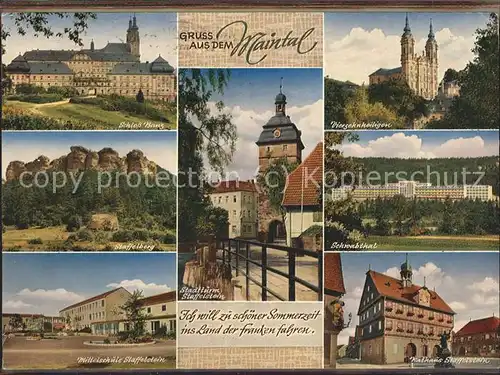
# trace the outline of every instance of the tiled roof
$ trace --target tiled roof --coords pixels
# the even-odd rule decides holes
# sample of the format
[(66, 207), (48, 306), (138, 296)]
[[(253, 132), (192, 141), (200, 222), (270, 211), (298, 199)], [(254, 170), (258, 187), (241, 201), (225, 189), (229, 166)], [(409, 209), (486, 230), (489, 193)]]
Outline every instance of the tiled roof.
[(345, 287), (343, 277), (342, 267), (340, 253), (325, 253), (324, 258), (324, 285), (325, 289), (331, 291), (343, 294), (345, 294)]
[[(397, 279), (375, 271), (368, 271), (367, 274), (371, 277), (376, 288), (379, 294), (394, 300), (402, 301), (402, 302), (414, 305), (420, 305), (413, 299), (422, 287), (418, 285), (412, 284), (411, 286), (403, 288), (401, 280)], [(434, 310), (452, 314), (456, 314), (439, 295), (435, 291), (429, 290), (430, 296), (430, 308)]]
[(217, 194), (231, 192), (247, 191), (248, 192), (258, 192), (254, 182), (252, 181), (227, 180), (225, 181), (221, 181), (215, 186), (213, 186), (213, 191), (210, 193)]
[(470, 321), (456, 333), (456, 336), (470, 335), (477, 334), (485, 333), (498, 332), (500, 328), (500, 318), (493, 316), (491, 317)]
[(70, 68), (64, 63), (35, 63), (31, 62), (29, 65), (31, 74), (73, 74)]
[(174, 301), (176, 301), (176, 291), (172, 291), (164, 293), (155, 295), (148, 297), (146, 297), (140, 300), (143, 306), (147, 306), (156, 304), (169, 302)]
[(24, 53), (24, 58), (28, 61), (51, 61), (56, 62), (65, 61), (69, 61), (76, 51), (70, 50), (32, 50)]
[(396, 67), (398, 68), (389, 69), (381, 68), (370, 74), (370, 76), (375, 75), (390, 75), (400, 73), (402, 72), (402, 67)]
[(309, 206), (315, 206), (320, 204), (319, 199), (319, 192), (321, 188), (323, 180), (323, 143), (319, 142), (316, 146), (303, 162), (288, 176), (288, 183), (285, 189), (282, 206), (298, 206), (302, 205)]
[(174, 68), (164, 59), (160, 56), (157, 57), (151, 64), (151, 72), (158, 73), (172, 73), (174, 72)]
[[(290, 119), (288, 116), (283, 113), (277, 113), (269, 119), (267, 123), (263, 127), (263, 129), (256, 144), (259, 145), (277, 143), (283, 143), (298, 142), (302, 150), (304, 147), (300, 138), (302, 133)], [(275, 132), (276, 128), (280, 130), (280, 136), (275, 138)]]
[(60, 310), (60, 312), (68, 310), (94, 301), (102, 299), (115, 292), (121, 289), (130, 295), (130, 294), (125, 288), (121, 287), (114, 289), (98, 295), (77, 303), (64, 308), (65, 309)]
[(132, 63), (129, 62), (125, 63), (120, 63), (115, 65), (112, 70), (110, 74), (121, 75), (148, 75), (152, 73), (163, 74), (172, 74), (175, 70), (167, 63), (149, 63)]

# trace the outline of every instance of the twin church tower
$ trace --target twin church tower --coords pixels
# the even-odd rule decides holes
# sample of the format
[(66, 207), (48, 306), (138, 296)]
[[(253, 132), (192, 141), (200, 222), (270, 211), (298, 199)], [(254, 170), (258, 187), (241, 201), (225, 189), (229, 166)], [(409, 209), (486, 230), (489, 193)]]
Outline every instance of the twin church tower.
[(406, 15), (406, 19), (404, 31), (401, 37), (401, 66), (393, 69), (379, 69), (369, 76), (370, 84), (374, 84), (393, 79), (403, 79), (416, 94), (426, 99), (431, 100), (437, 95), (439, 86), (438, 71), (438, 47), (433, 29), (432, 20), (430, 21), (428, 38), (425, 45), (425, 50), (418, 54), (415, 53), (415, 40), (411, 31), (408, 15)]

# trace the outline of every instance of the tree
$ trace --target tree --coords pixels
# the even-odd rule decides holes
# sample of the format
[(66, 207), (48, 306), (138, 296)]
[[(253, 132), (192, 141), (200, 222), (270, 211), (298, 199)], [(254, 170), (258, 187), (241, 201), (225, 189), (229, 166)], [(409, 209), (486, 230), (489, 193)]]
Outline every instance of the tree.
[(373, 104), (380, 103), (386, 108), (396, 113), (399, 125), (405, 125), (410, 128), (414, 121), (422, 117), (426, 117), (430, 114), (429, 103), (423, 98), (415, 93), (408, 85), (406, 81), (399, 79), (393, 79), (379, 83), (370, 85), (368, 89), (369, 102)]
[(324, 110), (325, 122), (325, 129), (331, 128), (332, 123), (337, 122), (340, 124), (346, 124), (345, 108), (347, 101), (353, 94), (353, 89), (349, 87), (341, 82), (328, 78), (324, 78), (324, 88), (325, 96), (324, 100), (325, 104)]
[(124, 305), (120, 306), (121, 311), (125, 314), (125, 318), (130, 328), (128, 335), (129, 340), (136, 343), (139, 339), (145, 335), (145, 323), (148, 316), (145, 312), (142, 305), (141, 299), (143, 299), (143, 292), (139, 290), (135, 290), (129, 298)]
[(285, 156), (272, 162), (267, 169), (263, 171), (258, 175), (257, 180), (259, 186), (264, 194), (269, 199), (270, 207), (281, 215), (284, 223), (284, 218), (285, 212), (282, 206), (283, 197), (290, 173), (298, 167), (299, 163), (291, 163)]
[(22, 328), (23, 328), (23, 320), (20, 314), (15, 314), (10, 318), (9, 323), (9, 325), (15, 330)]
[(379, 122), (382, 123), (390, 124), (392, 128), (398, 128), (402, 127), (402, 123), (394, 111), (386, 107), (380, 102), (369, 103), (368, 90), (364, 87), (361, 87), (356, 89), (352, 97), (346, 100), (345, 111), (346, 122), (349, 124), (363, 124)]
[(65, 322), (69, 330), (71, 330), (72, 326), (71, 328), (72, 321), (71, 316), (67, 315), (65, 319)]
[[(82, 36), (88, 28), (88, 22), (92, 19), (96, 19), (96, 13), (85, 13), (79, 12), (75, 13), (49, 12), (47, 13), (33, 12), (27, 13), (14, 13), (8, 14), (12, 19), (16, 32), (20, 35), (24, 36), (30, 31), (37, 37), (44, 36), (42, 37), (50, 38), (54, 36), (59, 37), (66, 37), (79, 46), (83, 46)], [(12, 82), (5, 72), (6, 65), (2, 64), (2, 73), (1, 80), (2, 96), (12, 88)], [(6, 41), (13, 31), (2, 26), (0, 34), (2, 55), (6, 52)], [(53, 30), (52, 23), (48, 21), (50, 17), (56, 17), (65, 21), (70, 20), (69, 23), (64, 23), (65, 26), (60, 30)]]
[(459, 73), (458, 82), (460, 89), (460, 95), (455, 97), (449, 110), (441, 121), (433, 121), (432, 128), (467, 129), (497, 129), (500, 122), (500, 108), (498, 97), (499, 89), (499, 50), (498, 27), (498, 14), (492, 13), (485, 28), (476, 30), (476, 39), (472, 51), (475, 55), (474, 61), (469, 62), (464, 70)]
[(443, 82), (446, 83), (456, 81), (460, 78), (460, 72), (457, 71), (451, 68), (448, 68), (445, 73), (443, 78)]
[(139, 103), (144, 103), (144, 95), (141, 89), (140, 88), (136, 96), (136, 101)]
[[(331, 201), (327, 192), (325, 202), (325, 248), (330, 249), (335, 242), (345, 244), (350, 244), (358, 242), (363, 238), (364, 231), (360, 215), (356, 212), (357, 208), (355, 202), (349, 198), (336, 201)], [(363, 166), (355, 162), (350, 158), (346, 158), (338, 148), (344, 141), (354, 142), (359, 138), (356, 133), (344, 132), (329, 132), (325, 134), (325, 190), (345, 186), (350, 186), (355, 187), (359, 182), (358, 173)], [(343, 248), (335, 248), (339, 251)]]
[(47, 321), (43, 322), (43, 330), (44, 332), (48, 332), (52, 331), (52, 323)]
[(178, 207), (183, 216), (179, 223), (178, 233), (180, 242), (193, 241), (196, 237), (196, 230), (200, 217), (206, 215), (205, 211), (209, 204), (204, 198), (205, 193), (202, 181), (203, 181), (204, 168), (203, 157), (206, 156), (209, 166), (222, 173), (225, 166), (230, 162), (235, 149), (237, 134), (231, 115), (224, 112), (224, 104), (219, 100), (212, 109), (209, 101), (215, 93), (223, 94), (229, 78), (229, 70), (219, 69), (211, 69), (205, 72), (199, 69), (184, 69), (179, 72), (179, 118), (178, 122), (179, 130), (179, 194)]

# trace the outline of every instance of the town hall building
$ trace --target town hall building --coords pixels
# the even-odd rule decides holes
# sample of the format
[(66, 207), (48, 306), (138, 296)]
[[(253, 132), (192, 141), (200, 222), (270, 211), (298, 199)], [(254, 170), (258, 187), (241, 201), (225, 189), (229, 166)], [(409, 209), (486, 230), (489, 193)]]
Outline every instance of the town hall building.
[(82, 95), (103, 95), (114, 94), (126, 96), (135, 96), (141, 89), (145, 98), (150, 100), (175, 101), (176, 97), (176, 74), (174, 68), (160, 55), (152, 62), (141, 62), (141, 49), (139, 29), (135, 15), (129, 22), (126, 34), (126, 43), (109, 43), (101, 49), (96, 49), (93, 39), (89, 49), (75, 50), (32, 50), (19, 55), (6, 67), (6, 71), (12, 82), (12, 91), (15, 92), (16, 86), (22, 84), (34, 85), (48, 89), (52, 87), (74, 87)]
[(442, 334), (452, 334), (455, 313), (436, 291), (428, 289), (424, 281), (424, 286), (413, 284), (412, 279), (413, 274), (411, 266), (407, 258), (400, 268), (400, 280), (372, 270), (367, 271), (358, 313), (359, 324), (356, 330), (360, 345), (360, 355), (362, 363), (381, 364), (390, 364), (407, 362), (413, 357), (419, 358), (426, 357), (436, 358), (440, 350), (440, 339)]

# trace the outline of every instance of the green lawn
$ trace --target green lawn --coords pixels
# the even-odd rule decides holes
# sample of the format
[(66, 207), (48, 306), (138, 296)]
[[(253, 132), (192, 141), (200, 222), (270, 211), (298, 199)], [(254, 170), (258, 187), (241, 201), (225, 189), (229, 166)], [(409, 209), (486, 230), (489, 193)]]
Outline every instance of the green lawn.
[(111, 127), (111, 126), (115, 127), (123, 122), (134, 123), (142, 123), (147, 122), (160, 125), (161, 126), (174, 128), (174, 123), (166, 124), (149, 120), (146, 117), (137, 115), (133, 116), (123, 112), (113, 111), (107, 111), (95, 106), (84, 104), (73, 104), (69, 103), (60, 105), (39, 107), (38, 110), (43, 114), (49, 117), (61, 119), (65, 121), (69, 121), (74, 120), (83, 122), (96, 123)]
[(498, 236), (432, 236), (410, 237), (386, 236), (369, 236), (365, 241), (370, 244), (378, 244), (376, 250), (401, 250), (408, 251), (415, 250), (417, 251), (426, 250), (499, 250)]
[[(4, 105), (7, 107), (16, 108), (36, 114), (64, 121), (71, 121), (87, 123), (90, 125), (96, 125), (100, 128), (105, 129), (120, 129), (121, 123), (138, 124), (148, 123), (149, 125), (135, 128), (139, 130), (155, 129), (154, 126), (157, 125), (163, 129), (175, 129), (177, 125), (176, 113), (166, 113), (165, 115), (170, 122), (164, 123), (151, 120), (144, 116), (136, 115), (131, 115), (124, 112), (116, 111), (107, 111), (97, 106), (86, 104), (78, 104), (68, 103), (53, 105), (37, 105), (33, 103), (17, 101), (9, 101)], [(121, 129), (128, 130), (132, 128), (123, 127)]]
[[(64, 242), (71, 233), (66, 231), (64, 226), (41, 228), (17, 229), (12, 226), (6, 226), (2, 238), (2, 245), (3, 251), (54, 251), (64, 248)], [(79, 247), (98, 251), (103, 250), (107, 245), (118, 251), (125, 251), (123, 247), (130, 243), (125, 243), (108, 241), (101, 243), (93, 241), (80, 241), (75, 243)], [(161, 251), (176, 251), (176, 245), (174, 244), (160, 244)], [(134, 241), (130, 244), (139, 245), (151, 245), (151, 241)], [(42, 244), (30, 244), (28, 240), (39, 238), (42, 240)], [(126, 251), (140, 251), (140, 247), (136, 246)], [(175, 234), (174, 230), (165, 232)]]

